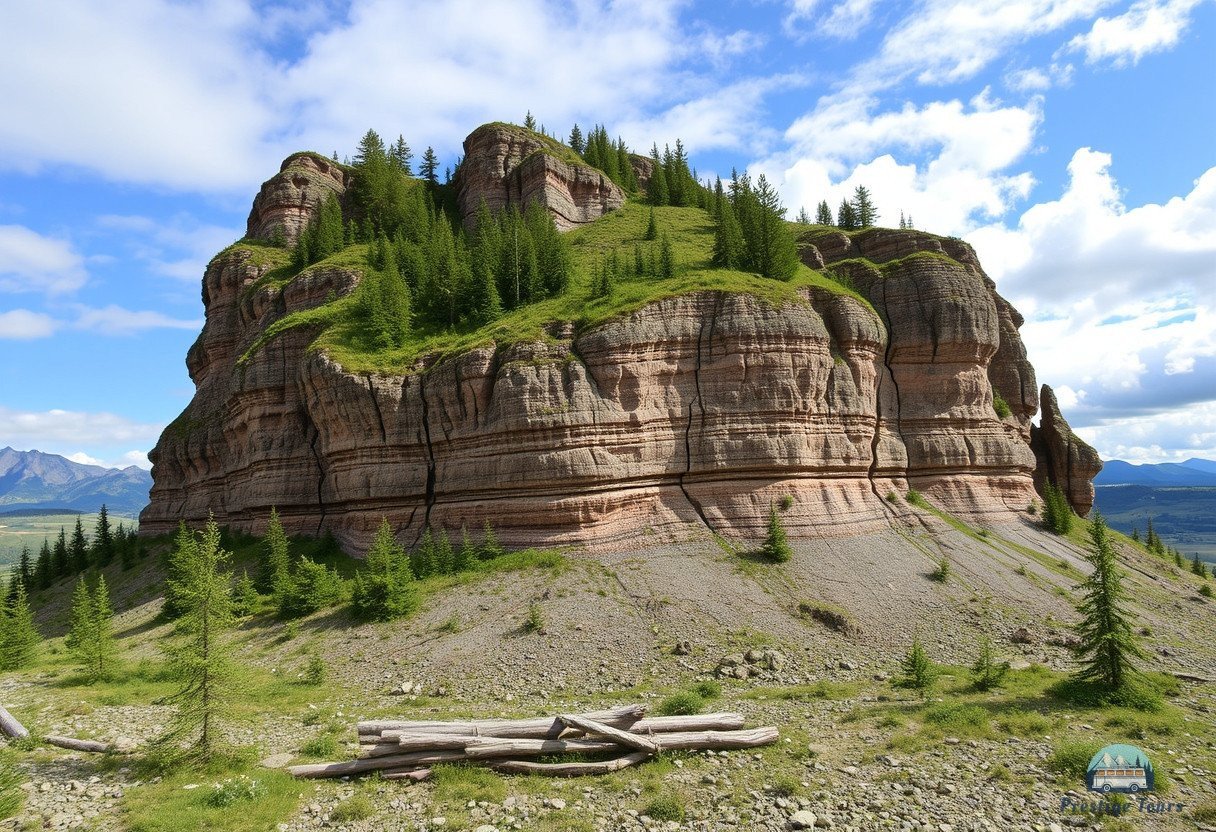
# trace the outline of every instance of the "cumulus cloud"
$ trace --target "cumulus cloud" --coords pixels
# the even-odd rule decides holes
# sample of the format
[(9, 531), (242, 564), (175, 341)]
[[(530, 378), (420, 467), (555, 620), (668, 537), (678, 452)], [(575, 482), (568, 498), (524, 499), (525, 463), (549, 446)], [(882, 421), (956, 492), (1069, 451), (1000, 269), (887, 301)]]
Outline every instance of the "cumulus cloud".
[(48, 315), (24, 309), (16, 309), (5, 312), (0, 312), (0, 339), (21, 340), (28, 340), (49, 337), (54, 333), (58, 326), (57, 322)]
[(164, 425), (141, 423), (109, 412), (86, 412), (55, 409), (44, 411), (23, 411), (0, 405), (0, 436), (7, 437), (6, 441), (34, 440), (43, 443), (48, 442), (70, 445), (74, 447), (119, 444), (129, 447), (133, 443), (144, 443), (150, 446), (160, 434)]
[(22, 292), (35, 291), (55, 294), (76, 290), (86, 282), (87, 276), (82, 257), (69, 241), (45, 236), (21, 225), (0, 225), (0, 292)]
[(1110, 155), (1082, 147), (1069, 163), (1069, 183), (1059, 199), (1030, 207), (1012, 228), (995, 223), (967, 235), (999, 288), (1028, 318), (1021, 332), (1040, 379), (1067, 392), (1067, 416), (1106, 457), (1154, 460), (1211, 451), (1212, 442), (1196, 431), (1183, 435), (1183, 426), (1194, 427), (1197, 414), (1211, 414), (1216, 394), (1216, 306), (1212, 304), (1210, 287), (1216, 284), (1216, 167), (1202, 173), (1186, 196), (1130, 208), (1122, 203)]
[(816, 0), (793, 0), (783, 23), (786, 33), (803, 39), (811, 33), (848, 40), (856, 37), (872, 20), (878, 0), (843, 0), (834, 4), (831, 9), (817, 15), (816, 10), (822, 5)]
[(122, 235), (121, 242), (130, 256), (147, 264), (152, 273), (184, 281), (197, 282), (202, 276), (206, 266), (215, 253), (243, 235), (243, 230), (199, 222), (194, 216), (181, 214), (162, 221), (139, 215), (102, 215), (97, 220), (98, 227), (107, 232), (116, 232)]
[(129, 335), (149, 329), (178, 329), (196, 331), (200, 329), (203, 323), (201, 319), (177, 319), (158, 311), (148, 310), (130, 310), (112, 304), (102, 308), (94, 308), (80, 307), (78, 316), (73, 325), (77, 329), (91, 331), (106, 335)]
[(1101, 424), (1077, 429), (1077, 434), (1100, 450), (1106, 459), (1121, 459), (1135, 463), (1181, 462), (1192, 457), (1216, 459), (1216, 402), (1203, 402), (1184, 407), (1165, 413), (1108, 420)]
[(1065, 47), (1067, 51), (1083, 51), (1089, 64), (1108, 62), (1118, 67), (1134, 65), (1144, 56), (1174, 47), (1190, 23), (1191, 12), (1205, 0), (1138, 0), (1124, 13), (1118, 16), (1097, 18), (1089, 32), (1073, 37)]

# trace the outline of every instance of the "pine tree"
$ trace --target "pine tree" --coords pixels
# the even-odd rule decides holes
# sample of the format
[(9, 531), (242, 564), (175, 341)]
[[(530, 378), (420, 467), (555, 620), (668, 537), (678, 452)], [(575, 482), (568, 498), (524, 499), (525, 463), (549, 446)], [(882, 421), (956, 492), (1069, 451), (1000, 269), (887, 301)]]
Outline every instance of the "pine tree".
[(454, 553), (452, 544), (446, 528), (441, 528), (435, 542), (433, 560), (433, 574), (442, 575), (451, 574), (454, 569)]
[(404, 139), (403, 135), (399, 134), (397, 141), (393, 144), (389, 151), (389, 157), (396, 168), (407, 176), (412, 176), (411, 162), (413, 154), (411, 149)]
[(652, 207), (649, 213), (649, 217), (647, 227), (643, 239), (647, 241), (653, 241), (658, 239), (658, 232), (656, 218), (654, 209)]
[(821, 200), (817, 207), (816, 224), (828, 226), (834, 225), (833, 219), (830, 207), (826, 200)]
[(276, 508), (272, 507), (270, 516), (260, 549), (260, 560), (257, 584), (262, 591), (271, 593), (277, 596), (286, 591), (290, 578), (291, 559), (289, 543)]
[(1113, 549), (1109, 542), (1106, 525), (1101, 515), (1095, 512), (1089, 531), (1093, 552), (1087, 557), (1094, 570), (1080, 585), (1082, 600), (1077, 609), (1082, 616), (1075, 629), (1080, 643), (1073, 649), (1082, 666), (1076, 675), (1079, 680), (1096, 683), (1108, 693), (1116, 693), (1129, 684), (1135, 671), (1132, 660), (1145, 657), (1136, 642), (1131, 614), (1125, 607), (1126, 596)]
[(482, 541), (479, 548), (478, 555), (481, 560), (490, 560), (506, 554), (506, 550), (500, 543), (488, 519), (483, 526), (483, 534)]
[(999, 686), (1009, 671), (1011, 665), (1007, 662), (998, 662), (995, 657), (995, 652), (991, 639), (986, 635), (981, 637), (978, 656), (970, 671), (972, 686), (976, 689), (982, 691), (988, 691)]
[(1053, 483), (1049, 481), (1044, 484), (1043, 495), (1044, 506), (1043, 513), (1043, 522), (1048, 529), (1059, 535), (1066, 535), (1072, 528), (1073, 520), (1075, 516), (1068, 501), (1067, 496)]
[(22, 669), (30, 665), (35, 658), (42, 639), (34, 625), (32, 612), (28, 600), (24, 582), (18, 580), (16, 596), (0, 614), (3, 618), (3, 625), (0, 629), (0, 671), (10, 671)]
[(72, 572), (70, 555), (67, 546), (65, 529), (62, 526), (54, 547), (53, 555), (54, 573), (57, 578), (69, 576)]
[(433, 186), (438, 184), (437, 176), (439, 164), (436, 154), (432, 147), (428, 146), (424, 152), (420, 169), (420, 176)]
[(232, 589), (233, 607), (234, 616), (241, 618), (251, 615), (257, 607), (258, 595), (255, 583), (246, 570), (244, 570), (241, 578), (237, 580)]
[(31, 554), (28, 546), (23, 545), (18, 564), (18, 571), (22, 583), (27, 589), (34, 586), (34, 568), (32, 564)]
[(676, 270), (676, 264), (674, 252), (670, 239), (667, 235), (663, 233), (660, 246), (660, 259), (659, 276), (665, 279), (674, 277)]
[(386, 157), (386, 150), (383, 140), (375, 130), (369, 128), (360, 141), (353, 161), (355, 166), (364, 165), (378, 158)]
[(526, 114), (524, 122), (524, 127), (535, 132), (537, 128), (537, 126), (535, 119), (529, 110)]
[(177, 619), (184, 611), (183, 600), (177, 595), (177, 588), (184, 579), (184, 570), (187, 564), (194, 559), (197, 542), (195, 535), (186, 526), (185, 521), (179, 521), (179, 527), (174, 539), (174, 545), (168, 555), (166, 567), (166, 576), (163, 613), (169, 619)]
[(114, 540), (109, 523), (106, 505), (102, 504), (96, 521), (92, 545), (92, 561), (101, 567), (108, 566), (114, 559)]
[(721, 201), (721, 209), (715, 229), (715, 234), (713, 262), (720, 267), (728, 269), (740, 269), (745, 261), (745, 249), (742, 229), (733, 204), (725, 199)]
[(859, 185), (855, 188), (853, 203), (857, 227), (866, 228), (874, 226), (878, 218), (878, 214), (873, 203), (869, 190), (864, 185)]
[(228, 696), (233, 679), (231, 651), (226, 635), (233, 621), (230, 577), (224, 570), (230, 554), (220, 547), (220, 532), (212, 516), (208, 521), (200, 537), (180, 563), (174, 591), (181, 603), (182, 614), (177, 623), (178, 638), (167, 649), (172, 676), (182, 686), (165, 701), (179, 706), (160, 742), (166, 749), (177, 749), (184, 742), (190, 745), (187, 755), (206, 765), (215, 757), (222, 742), (218, 723), (226, 714)]
[(915, 690), (924, 698), (932, 687), (939, 673), (938, 669), (928, 656), (918, 637), (913, 642), (911, 647), (901, 662), (901, 673), (895, 684), (899, 687)]
[(1138, 527), (1133, 526), (1131, 537), (1132, 541), (1137, 544), (1141, 544), (1142, 542)]
[(48, 589), (54, 581), (56, 576), (55, 568), (49, 542), (46, 538), (44, 538), (35, 567), (33, 585), (39, 589)]
[(429, 526), (424, 532), (418, 546), (409, 556), (412, 573), (416, 579), (422, 580), (435, 574), (435, 543), (433, 534)]
[(766, 539), (760, 551), (761, 556), (766, 560), (779, 563), (789, 561), (792, 556), (792, 551), (788, 543), (786, 534), (775, 505), (771, 505)]
[(843, 230), (855, 230), (860, 227), (857, 218), (855, 208), (849, 200), (843, 199), (838, 209), (836, 225)]
[(1199, 577), (1205, 579), (1209, 577), (1209, 572), (1207, 566), (1200, 558), (1200, 557), (1197, 551), (1193, 556), (1191, 567), (1192, 572)]
[(568, 144), (573, 150), (581, 156), (585, 149), (585, 144), (583, 134), (577, 122), (571, 129)]
[(73, 594), (70, 615), (70, 628), (65, 644), (74, 656), (86, 677), (92, 682), (106, 678), (113, 668), (115, 648), (112, 627), (112, 610), (104, 575), (100, 575), (94, 590), (90, 591), (84, 576), (79, 579)]
[(418, 597), (409, 558), (394, 538), (392, 530), (386, 518), (382, 518), (377, 534), (365, 558), (365, 567), (357, 574), (351, 603), (357, 617), (369, 620), (390, 620), (408, 615), (417, 607)]
[(477, 559), (477, 551), (472, 541), (466, 526), (461, 527), (461, 544), (455, 555), (453, 565), (453, 571), (457, 573), (470, 570), (475, 566)]
[(648, 189), (649, 200), (652, 205), (661, 206), (670, 204), (670, 196), (666, 173), (658, 153), (657, 146), (652, 149), (652, 157), (653, 167)]
[(799, 224), (803, 224), (807, 225), (811, 224), (811, 219), (804, 205), (799, 210), (796, 220)]
[(90, 565), (89, 548), (87, 540), (84, 534), (80, 517), (78, 515), (70, 544), (69, 557), (72, 571), (78, 574), (88, 569)]
[(778, 193), (768, 182), (762, 173), (758, 178), (754, 194), (758, 210), (755, 227), (750, 238), (745, 227), (745, 239), (752, 268), (764, 277), (788, 281), (796, 273), (799, 263), (797, 248), (793, 235), (783, 218), (785, 209), (781, 206)]

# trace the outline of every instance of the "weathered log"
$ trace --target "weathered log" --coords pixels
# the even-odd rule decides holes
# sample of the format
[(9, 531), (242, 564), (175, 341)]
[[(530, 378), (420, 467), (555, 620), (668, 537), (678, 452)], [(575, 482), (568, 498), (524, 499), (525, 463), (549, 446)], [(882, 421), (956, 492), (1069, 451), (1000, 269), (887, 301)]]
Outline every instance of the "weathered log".
[(745, 720), (742, 714), (730, 712), (707, 714), (643, 718), (627, 728), (631, 733), (642, 734), (710, 730), (735, 730), (744, 728)]
[[(361, 743), (367, 737), (382, 735), (387, 731), (399, 731), (411, 733), (430, 733), (502, 737), (541, 738), (559, 736), (565, 727), (556, 717), (539, 717), (534, 718), (511, 720), (429, 721), (383, 720), (363, 721), (356, 724)], [(585, 713), (580, 715), (617, 728), (629, 727), (643, 718), (645, 714), (645, 706), (635, 704), (602, 711)]]
[(659, 748), (657, 742), (642, 735), (630, 733), (578, 715), (559, 715), (558, 719), (571, 728), (577, 729), (592, 737), (603, 738), (628, 748), (653, 754), (658, 752)]
[(24, 739), (30, 736), (29, 731), (4, 707), (0, 706), (0, 729), (6, 736), (16, 739)]
[(415, 752), (391, 756), (374, 757), (336, 763), (303, 764), (289, 767), (288, 771), (294, 776), (308, 778), (326, 778), (347, 776), (375, 770), (396, 769), (410, 766), (459, 761), (467, 758), (464, 751), (436, 751), (434, 752)]
[(518, 760), (500, 760), (487, 763), (490, 768), (504, 773), (537, 774), (560, 777), (593, 776), (620, 770), (643, 762), (653, 756), (647, 752), (637, 751), (614, 759), (600, 762), (577, 762), (549, 764)]
[[(524, 757), (563, 753), (596, 753), (612, 750), (616, 743), (591, 740), (541, 740), (514, 738), (474, 738), (464, 750), (469, 759), (486, 759), (502, 757)], [(720, 732), (715, 731), (654, 734), (649, 737), (657, 746), (658, 751), (708, 749), (714, 750), (752, 748), (777, 742), (778, 730), (772, 727)]]
[(67, 737), (49, 735), (44, 737), (43, 741), (47, 744), (71, 750), (94, 753), (108, 753), (114, 750), (112, 744), (91, 740), (85, 740)]
[(432, 774), (431, 768), (422, 768), (418, 769), (398, 770), (382, 771), (381, 777), (386, 780), (407, 780), (418, 782), (428, 779)]

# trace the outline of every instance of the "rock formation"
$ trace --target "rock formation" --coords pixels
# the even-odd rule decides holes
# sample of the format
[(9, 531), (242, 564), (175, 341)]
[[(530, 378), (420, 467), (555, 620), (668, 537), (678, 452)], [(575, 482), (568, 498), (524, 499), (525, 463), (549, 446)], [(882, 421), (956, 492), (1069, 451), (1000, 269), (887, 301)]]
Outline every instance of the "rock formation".
[(251, 239), (270, 240), (280, 238), (288, 245), (293, 245), (301, 232), (318, 212), (323, 201), (331, 193), (342, 196), (348, 184), (349, 169), (318, 154), (312, 153), (296, 153), (283, 162), (280, 172), (265, 183), (255, 198), (247, 224), (246, 236)]
[[(215, 258), (204, 275), (205, 326), (187, 361), (198, 393), (152, 451), (154, 487), (140, 530), (155, 534), (214, 513), (221, 522), (259, 532), (274, 505), (291, 533), (332, 532), (354, 551), (363, 551), (384, 515), (409, 543), (429, 525), (476, 529), (489, 520), (508, 544), (674, 539), (711, 532), (744, 540), (761, 536), (771, 504), (794, 498), (783, 517), (791, 536), (843, 536), (883, 527), (908, 508), (894, 496), (915, 487), (945, 509), (990, 522), (1010, 522), (1032, 502), (1036, 472), (1030, 420), (1038, 408), (1037, 383), (1017, 332), (1022, 318), (996, 291), (967, 244), (918, 232), (872, 229), (852, 236), (825, 230), (799, 241), (804, 260), (852, 285), (858, 295), (807, 287), (797, 301), (776, 308), (751, 295), (703, 290), (653, 303), (584, 332), (556, 321), (543, 342), (481, 347), (441, 361), (426, 359), (401, 375), (351, 374), (323, 352), (308, 350), (316, 333), (302, 327), (259, 341), (275, 320), (353, 291), (357, 272), (315, 266), (285, 284), (253, 287), (269, 268), (240, 245)], [(549, 179), (565, 162), (520, 144), (516, 133), (489, 124), (469, 136), (459, 187), (466, 213), (484, 198), (493, 209), (537, 194), (560, 222), (608, 208), (617, 193), (608, 180)], [(291, 159), (255, 200), (250, 230), (298, 228), (319, 191), (340, 189), (339, 177), (286, 185), (311, 156)], [(1051, 401), (1043, 434), (1053, 472), (1081, 510), (1093, 466)], [(994, 390), (1011, 406), (1003, 418), (994, 410)]]
[(1064, 492), (1074, 510), (1081, 516), (1086, 516), (1092, 507), (1095, 497), (1093, 481), (1102, 468), (1102, 463), (1095, 449), (1075, 435), (1061, 413), (1055, 394), (1051, 387), (1045, 384), (1040, 395), (1042, 412), (1040, 425), (1032, 429), (1032, 445), (1038, 460), (1036, 471), (1036, 486), (1041, 489), (1044, 481), (1050, 481)]
[(625, 193), (602, 172), (578, 161), (567, 147), (562, 154), (560, 145), (528, 130), (506, 124), (487, 124), (474, 131), (464, 142), (465, 156), (456, 176), (459, 206), (466, 224), (474, 216), (482, 200), (493, 213), (512, 205), (521, 209), (532, 203), (538, 203), (550, 210), (560, 231), (591, 222), (624, 204)]

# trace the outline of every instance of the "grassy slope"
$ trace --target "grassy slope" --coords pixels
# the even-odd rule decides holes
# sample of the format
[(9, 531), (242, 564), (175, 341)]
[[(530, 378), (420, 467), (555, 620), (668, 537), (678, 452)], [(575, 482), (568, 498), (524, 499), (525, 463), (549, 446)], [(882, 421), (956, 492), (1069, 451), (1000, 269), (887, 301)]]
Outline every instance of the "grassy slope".
[[(353, 304), (349, 298), (288, 316), (272, 325), (246, 355), (245, 359), (279, 333), (298, 326), (316, 326), (324, 330), (315, 343), (352, 372), (402, 372), (425, 354), (453, 355), (483, 344), (544, 340), (544, 325), (554, 321), (573, 321), (581, 330), (636, 310), (656, 300), (702, 290), (720, 290), (752, 294), (774, 305), (802, 301), (797, 291), (811, 285), (836, 294), (849, 294), (868, 304), (848, 288), (804, 266), (790, 282), (772, 281), (756, 275), (712, 267), (713, 221), (703, 209), (666, 207), (654, 209), (660, 234), (668, 234), (675, 252), (678, 273), (671, 279), (642, 278), (620, 281), (610, 297), (593, 299), (590, 290), (593, 273), (602, 259), (615, 251), (622, 264), (633, 263), (635, 246), (641, 244), (646, 255), (659, 243), (643, 241), (651, 207), (632, 200), (621, 209), (568, 234), (575, 266), (571, 287), (565, 294), (510, 312), (487, 327), (444, 330), (437, 327), (419, 327), (414, 338), (399, 350), (369, 351), (361, 344), (359, 323), (353, 319)], [(255, 285), (284, 284), (291, 278), (278, 261), (281, 250), (243, 242), (234, 247), (248, 250), (264, 264), (276, 267)], [(353, 246), (310, 268), (361, 268), (365, 262), (366, 246)]]

